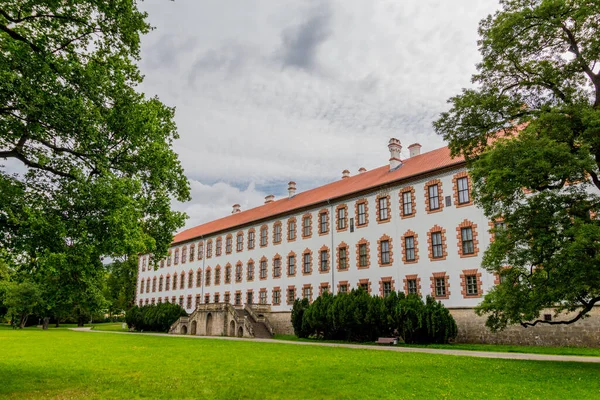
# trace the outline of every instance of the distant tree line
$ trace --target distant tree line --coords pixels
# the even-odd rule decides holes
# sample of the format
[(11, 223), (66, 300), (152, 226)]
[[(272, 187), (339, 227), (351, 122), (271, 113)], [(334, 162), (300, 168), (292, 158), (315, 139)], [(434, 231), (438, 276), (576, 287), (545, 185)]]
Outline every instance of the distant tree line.
[(0, 321), (9, 322), (19, 328), (40, 323), (46, 328), (50, 322), (57, 326), (61, 323), (75, 323), (82, 325), (91, 321), (122, 320), (126, 310), (132, 306), (135, 298), (137, 267), (137, 257), (133, 255), (105, 264), (99, 262), (88, 264), (90, 260), (73, 258), (59, 261), (61, 268), (46, 269), (33, 273), (13, 265), (0, 261)]
[(425, 302), (417, 295), (405, 295), (401, 292), (393, 292), (383, 298), (379, 296), (371, 296), (365, 291), (359, 288), (347, 293), (332, 295), (326, 292), (320, 296), (311, 304), (305, 299), (295, 301), (291, 316), (293, 328), (296, 335), (301, 338), (311, 337), (329, 340), (341, 340), (361, 342), (375, 341), (380, 337), (388, 337), (401, 336), (406, 343), (446, 343), (457, 336), (457, 325), (450, 313), (441, 303), (428, 295)]

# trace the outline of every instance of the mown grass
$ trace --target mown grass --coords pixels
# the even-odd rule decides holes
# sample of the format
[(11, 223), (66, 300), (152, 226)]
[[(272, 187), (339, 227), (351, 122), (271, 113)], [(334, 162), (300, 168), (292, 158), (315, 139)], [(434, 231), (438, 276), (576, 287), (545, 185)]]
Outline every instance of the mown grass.
[(139, 335), (117, 335), (99, 332), (75, 332), (58, 329), (45, 331), (32, 329), (0, 331), (0, 398), (168, 398), (179, 399), (248, 398), (252, 399), (379, 398), (399, 399), (408, 398), (564, 398), (593, 399), (600, 398), (600, 364), (563, 362), (522, 361), (337, 348), (180, 337), (159, 337)]
[[(535, 354), (557, 355), (578, 356), (587, 356), (600, 357), (600, 348), (570, 347), (525, 346), (517, 345), (470, 344), (433, 344), (427, 345), (405, 344), (399, 344), (400, 347), (429, 348), (455, 350), (482, 351), (491, 352), (526, 353)], [(303, 339), (298, 338), (294, 335), (275, 335), (274, 339), (279, 340), (311, 342), (342, 343), (347, 343), (358, 344), (353, 342), (333, 341), (328, 341), (309, 338)], [(376, 344), (374, 343), (359, 343), (362, 344)]]

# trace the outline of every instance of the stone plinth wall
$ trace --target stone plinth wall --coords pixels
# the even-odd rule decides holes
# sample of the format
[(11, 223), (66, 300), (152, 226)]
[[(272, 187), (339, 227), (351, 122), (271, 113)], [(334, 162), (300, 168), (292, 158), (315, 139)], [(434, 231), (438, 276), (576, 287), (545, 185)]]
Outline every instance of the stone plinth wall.
[[(519, 326), (508, 327), (505, 331), (493, 334), (485, 325), (486, 318), (477, 316), (472, 309), (449, 309), (455, 319), (458, 327), (457, 343), (478, 343), (551, 346), (573, 346), (600, 347), (600, 307), (594, 307), (589, 317), (570, 325), (548, 325), (544, 324), (526, 328)], [(265, 314), (273, 327), (276, 334), (294, 334), (291, 322), (291, 312), (273, 312)], [(547, 313), (553, 313), (549, 309)]]
[(293, 328), (291, 322), (291, 312), (287, 311), (281, 312), (272, 312), (264, 314), (268, 319), (274, 330), (275, 334), (294, 334)]
[[(500, 344), (553, 346), (575, 346), (600, 347), (600, 307), (595, 307), (590, 313), (590, 317), (581, 320), (569, 325), (555, 325), (539, 324), (533, 327), (525, 328), (519, 325), (510, 326), (500, 333), (492, 333), (485, 325), (486, 318), (477, 316), (472, 309), (449, 309), (456, 321), (458, 329), (457, 343), (477, 343)], [(552, 315), (552, 309), (546, 312)]]

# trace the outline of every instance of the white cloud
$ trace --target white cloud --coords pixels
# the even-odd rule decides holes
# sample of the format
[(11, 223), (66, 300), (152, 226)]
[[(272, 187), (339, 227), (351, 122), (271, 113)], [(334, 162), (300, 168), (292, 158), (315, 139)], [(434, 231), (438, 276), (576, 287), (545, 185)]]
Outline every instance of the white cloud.
[(387, 163), (387, 139), (398, 137), (405, 147), (418, 140), (426, 151), (442, 146), (442, 140), (433, 133), (431, 123), (446, 107), (445, 100), (467, 86), (479, 57), (476, 46), (478, 21), (498, 8), (497, 0), (466, 0), (456, 1), (426, 0), (380, 0), (283, 1), (267, 0), (226, 1), (220, 0), (166, 2), (162, 0), (150, 0), (141, 3), (156, 29), (144, 38), (141, 68), (146, 77), (143, 89), (147, 94), (157, 94), (166, 103), (177, 107), (176, 118), (181, 138), (175, 145), (193, 187), (191, 204), (177, 205), (191, 216), (187, 227), (229, 214), (233, 202), (249, 206), (262, 204), (265, 193), (255, 187), (267, 187), (279, 195), (284, 194), (289, 180), (298, 181), (300, 191), (339, 178), (342, 170), (347, 168), (354, 172), (362, 165), (370, 169)]

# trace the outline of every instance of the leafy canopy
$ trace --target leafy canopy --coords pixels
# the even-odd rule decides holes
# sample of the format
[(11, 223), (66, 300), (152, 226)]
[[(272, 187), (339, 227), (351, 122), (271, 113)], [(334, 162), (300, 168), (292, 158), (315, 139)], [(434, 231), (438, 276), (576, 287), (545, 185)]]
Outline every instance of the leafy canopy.
[[(482, 58), (472, 79), (474, 86), (449, 100), (451, 108), (433, 124), (437, 132), (449, 141), (452, 154), (466, 156), (474, 184), (474, 198), (491, 220), (503, 219), (504, 225), (492, 230), (496, 237), (484, 255), (483, 267), (500, 275), (503, 282), (488, 293), (478, 310), (488, 316), (487, 325), (495, 330), (517, 323), (528, 326), (540, 323), (565, 324), (574, 322), (585, 316), (600, 299), (600, 223), (597, 218), (600, 201), (600, 72), (600, 3), (596, 0), (503, 0), (501, 10), (481, 21), (479, 47)], [(539, 316), (548, 307), (556, 307), (556, 313), (573, 312), (560, 320), (546, 321)]]
[(178, 137), (173, 117), (174, 110), (138, 91), (142, 77), (136, 65), (140, 51), (140, 36), (150, 30), (145, 14), (137, 9), (136, 1), (128, 0), (43, 0), (6, 0), (0, 6), (0, 159), (6, 159), (6, 166), (0, 166), (0, 250), (11, 255), (11, 262), (33, 272), (46, 268), (51, 273), (69, 259), (76, 258), (78, 266), (92, 265), (104, 255), (115, 256), (145, 252), (154, 253), (157, 259), (166, 254), (174, 231), (183, 225), (185, 215), (171, 210), (171, 199), (189, 200), (189, 186), (172, 145)]

